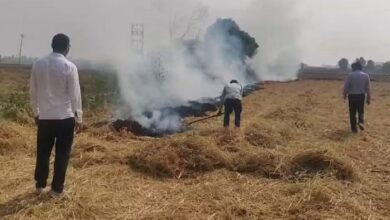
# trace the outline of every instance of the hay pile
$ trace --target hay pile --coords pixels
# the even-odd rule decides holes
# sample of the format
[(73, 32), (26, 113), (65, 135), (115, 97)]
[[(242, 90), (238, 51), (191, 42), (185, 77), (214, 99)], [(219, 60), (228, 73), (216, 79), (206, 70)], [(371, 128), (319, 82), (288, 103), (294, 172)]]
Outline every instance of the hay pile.
[[(280, 175), (276, 170), (278, 162), (278, 158), (274, 155), (270, 153), (260, 153), (255, 150), (251, 151), (249, 146), (241, 146), (227, 145), (218, 146), (213, 143), (209, 143), (204, 139), (197, 137), (191, 136), (183, 139), (171, 142), (168, 141), (156, 142), (133, 153), (129, 158), (129, 162), (132, 168), (139, 171), (156, 177), (175, 178), (180, 178), (193, 177), (201, 174), (219, 169), (224, 169), (241, 173), (248, 173), (261, 176), (275, 178), (280, 177)], [(228, 143), (232, 139), (227, 139)], [(217, 143), (222, 144), (220, 143), (217, 138)]]
[(136, 151), (129, 157), (129, 164), (134, 169), (148, 174), (153, 176), (162, 177), (173, 178), (192, 177), (200, 173), (211, 171), (228, 166), (229, 161), (225, 154), (216, 147), (212, 145), (211, 146), (201, 138), (195, 137), (191, 137), (181, 140), (177, 140), (171, 142), (167, 140), (157, 141), (148, 146), (147, 146)]
[(327, 152), (323, 151), (308, 151), (306, 152), (298, 153), (289, 160), (284, 166), (285, 176), (290, 178), (299, 179), (312, 178), (316, 176), (324, 177), (329, 176), (333, 176), (340, 180), (345, 180), (352, 181), (356, 179), (356, 174), (352, 166), (348, 164), (342, 160), (332, 156), (327, 155)]
[(27, 152), (29, 148), (28, 144), (25, 139), (22, 138), (22, 136), (19, 131), (12, 126), (8, 125), (4, 123), (0, 123), (0, 156), (9, 156), (14, 155), (20, 152), (24, 152), (25, 153)]
[(271, 153), (257, 153), (257, 154), (246, 152), (241, 152), (233, 158), (232, 166), (232, 170), (244, 174), (249, 174), (274, 179), (281, 178), (282, 176), (278, 169), (279, 157)]
[(284, 138), (277, 132), (267, 126), (266, 126), (262, 124), (252, 124), (246, 128), (245, 133), (245, 140), (255, 147), (259, 147), (271, 149), (275, 148), (282, 145), (284, 140)]
[(71, 158), (71, 165), (76, 168), (81, 169), (87, 168), (98, 165), (103, 165), (126, 164), (124, 157), (122, 157), (116, 152), (114, 147), (111, 148), (97, 141), (93, 141), (95, 142), (81, 140), (80, 143), (76, 143), (73, 147)]
[[(215, 138), (214, 142), (210, 142), (208, 139), (197, 136), (185, 136), (180, 139), (174, 140), (165, 139), (156, 141), (145, 147), (138, 149), (131, 154), (128, 161), (132, 169), (155, 177), (172, 178), (185, 178), (194, 177), (214, 170), (223, 169), (240, 173), (275, 179), (279, 178), (299, 181), (316, 177), (334, 177), (340, 180), (345, 180), (352, 181), (356, 179), (356, 175), (354, 170), (350, 165), (335, 157), (329, 155), (323, 151), (305, 151), (296, 153), (291, 156), (283, 158), (282, 154), (275, 151), (270, 151), (265, 148), (259, 148), (258, 146), (274, 146), (269, 143), (278, 143), (278, 139), (253, 139), (258, 145), (246, 141), (248, 137), (246, 132), (243, 137), (234, 132), (232, 133), (226, 130), (219, 130), (214, 132)], [(251, 132), (256, 132), (252, 127)]]

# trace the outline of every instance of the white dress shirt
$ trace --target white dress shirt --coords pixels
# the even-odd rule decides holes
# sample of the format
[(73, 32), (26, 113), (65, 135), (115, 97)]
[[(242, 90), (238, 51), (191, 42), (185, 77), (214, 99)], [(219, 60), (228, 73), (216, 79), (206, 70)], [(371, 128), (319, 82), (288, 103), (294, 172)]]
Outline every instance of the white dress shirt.
[(63, 55), (59, 53), (51, 53), (51, 54), (35, 62), (32, 69), (30, 83), (30, 99), (33, 111), (41, 120), (60, 120), (75, 117), (76, 121), (80, 123), (82, 122), (82, 104), (78, 72), (76, 66)]
[(222, 92), (221, 99), (222, 103), (224, 103), (226, 99), (235, 99), (242, 100), (243, 89), (241, 85), (237, 83), (230, 83), (224, 87), (223, 94)]

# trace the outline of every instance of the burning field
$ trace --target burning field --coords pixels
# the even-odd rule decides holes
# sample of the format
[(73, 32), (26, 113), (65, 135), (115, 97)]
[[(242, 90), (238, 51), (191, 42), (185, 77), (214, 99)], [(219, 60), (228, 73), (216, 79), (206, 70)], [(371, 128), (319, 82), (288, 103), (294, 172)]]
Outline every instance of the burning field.
[[(219, 96), (214, 98), (205, 98), (195, 101), (189, 101), (179, 106), (175, 107), (165, 107), (156, 112), (161, 116), (158, 118), (163, 118), (171, 115), (175, 115), (178, 119), (174, 128), (176, 129), (171, 129), (164, 127), (159, 127), (160, 119), (156, 120), (156, 123), (153, 123), (148, 126), (141, 125), (136, 119), (128, 118), (130, 119), (117, 119), (112, 122), (112, 127), (115, 131), (120, 132), (130, 132), (138, 136), (162, 137), (166, 135), (183, 132), (190, 129), (189, 125), (194, 123), (212, 118), (217, 115), (207, 117), (192, 121), (193, 122), (186, 123), (183, 119), (187, 117), (203, 117), (207, 116), (207, 113), (216, 112), (221, 104)], [(249, 95), (253, 92), (262, 88), (261, 83), (254, 83), (246, 85), (243, 89), (243, 98)], [(157, 113), (148, 111), (142, 114), (149, 119), (153, 118), (153, 114)]]
[(112, 124), (116, 131), (129, 131), (137, 135), (150, 136), (154, 137), (181, 132), (188, 130), (183, 120), (186, 117), (193, 116), (197, 117), (204, 116), (209, 111), (216, 111), (220, 102), (219, 97), (224, 86), (234, 79), (239, 81), (242, 85), (245, 96), (258, 88), (261, 76), (253, 68), (252, 63), (259, 50), (259, 46), (254, 37), (244, 30), (232, 19), (223, 19), (219, 18), (207, 28), (202, 38), (192, 39), (178, 39), (162, 47), (155, 48), (151, 51), (146, 51), (145, 55), (133, 54), (130, 60), (118, 61), (117, 74), (121, 97), (121, 104), (115, 115), (116, 121)]
[[(367, 131), (357, 135), (349, 134), (347, 108), (340, 96), (342, 81), (296, 81), (288, 83), (269, 83), (245, 98), (242, 129), (222, 129), (222, 115), (192, 124), (186, 131), (157, 138), (137, 135), (132, 132), (118, 132), (112, 129), (110, 107), (86, 111), (86, 130), (77, 136), (68, 172), (65, 197), (53, 199), (45, 195), (38, 197), (32, 193), (34, 189), (33, 175), (35, 160), (35, 126), (22, 111), (15, 114), (16, 120), (1, 120), (0, 128), (0, 219), (390, 219), (390, 161), (388, 108), (390, 104), (390, 91), (388, 83), (374, 83), (374, 101), (367, 111)], [(12, 77), (1, 78), (2, 88), (12, 90), (27, 82), (20, 70), (13, 71), (11, 75), (21, 74), (17, 81)], [(185, 124), (201, 118), (193, 116), (183, 118)], [(204, 117), (213, 115), (216, 111), (204, 111)], [(10, 70), (1, 69), (0, 77)]]

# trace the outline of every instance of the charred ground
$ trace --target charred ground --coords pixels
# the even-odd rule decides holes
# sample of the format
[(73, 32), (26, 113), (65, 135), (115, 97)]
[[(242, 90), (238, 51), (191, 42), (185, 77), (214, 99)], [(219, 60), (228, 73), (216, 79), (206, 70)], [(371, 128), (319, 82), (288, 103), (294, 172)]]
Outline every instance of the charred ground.
[[(178, 129), (172, 130), (163, 129), (159, 129), (158, 126), (152, 124), (149, 128), (142, 126), (139, 122), (134, 119), (130, 118), (126, 119), (117, 119), (112, 122), (112, 126), (115, 131), (120, 132), (130, 132), (138, 136), (161, 137), (172, 134), (188, 131), (191, 129), (189, 125), (195, 122), (187, 124), (184, 120), (184, 118), (191, 117), (204, 117), (195, 121), (201, 121), (208, 118), (208, 114), (215, 112), (219, 109), (220, 103), (221, 102), (219, 97), (214, 98), (205, 98), (197, 100), (187, 102), (182, 105), (178, 106), (166, 107), (162, 109), (157, 109), (159, 113), (163, 116), (167, 114), (173, 114), (180, 118), (181, 122)], [(243, 87), (243, 96), (244, 98), (254, 92), (262, 88), (262, 83), (253, 83), (247, 85)], [(145, 117), (151, 118), (155, 110), (151, 110), (144, 113)]]

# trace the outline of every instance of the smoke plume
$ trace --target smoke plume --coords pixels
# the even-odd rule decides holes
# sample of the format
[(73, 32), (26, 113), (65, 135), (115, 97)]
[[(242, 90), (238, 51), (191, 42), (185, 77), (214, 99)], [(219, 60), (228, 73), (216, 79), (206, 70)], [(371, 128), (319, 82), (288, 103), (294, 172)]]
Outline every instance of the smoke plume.
[[(117, 113), (118, 118), (134, 118), (145, 127), (167, 130), (177, 130), (182, 120), (175, 112), (164, 107), (186, 105), (191, 100), (219, 96), (224, 85), (232, 79), (236, 79), (244, 85), (254, 81), (271, 79), (286, 80), (295, 78), (296, 68), (300, 61), (299, 44), (300, 22), (297, 18), (300, 0), (247, 0), (243, 1), (201, 0), (119, 0), (110, 2), (103, 0), (70, 0), (66, 2), (58, 0), (4, 0), (0, 8), (1, 24), (6, 27), (2, 33), (2, 48), (9, 44), (18, 46), (18, 37), (21, 32), (25, 34), (23, 54), (33, 56), (44, 56), (49, 52), (51, 36), (62, 31), (70, 36), (72, 46), (70, 58), (83, 58), (110, 62), (117, 70), (122, 93), (123, 107)], [(143, 24), (145, 28), (144, 43), (144, 52), (141, 56), (131, 52), (131, 24)], [(249, 5), (248, 9), (243, 12), (244, 5)], [(218, 22), (216, 18), (229, 18)], [(7, 53), (12, 53), (10, 48)]]
[(240, 29), (238, 25), (231, 19), (219, 19), (207, 29), (204, 39), (176, 40), (163, 47), (159, 47), (142, 55), (133, 54), (131, 58), (121, 66), (119, 73), (122, 94), (125, 105), (119, 112), (120, 118), (131, 118), (147, 128), (166, 133), (180, 130), (182, 125), (180, 116), (172, 108), (189, 104), (189, 101), (198, 100), (209, 97), (217, 97), (228, 82), (233, 79), (237, 79), (244, 85), (255, 81), (256, 76), (245, 61), (256, 54), (258, 46), (254, 38)]
[(295, 79), (297, 76), (297, 71), (302, 60), (300, 36), (302, 31), (301, 10), (302, 0), (254, 0), (243, 16), (241, 20), (245, 28), (251, 31), (256, 39), (260, 42), (260, 52), (253, 60), (252, 65), (263, 80), (275, 80), (282, 81)]
[[(274, 0), (257, 0), (252, 2), (247, 12), (239, 19), (239, 24), (230, 19), (201, 19), (202, 15), (207, 14), (203, 6), (198, 5), (191, 9), (181, 11), (170, 24), (170, 41), (148, 49), (142, 56), (134, 54), (127, 56), (125, 62), (119, 62), (119, 76), (124, 106), (118, 113), (118, 118), (131, 118), (147, 128), (163, 132), (179, 131), (182, 127), (181, 117), (169, 107), (188, 105), (190, 100), (199, 100), (203, 98), (219, 96), (222, 89), (231, 79), (237, 79), (244, 85), (261, 80), (288, 80), (295, 79), (299, 64), (301, 60), (299, 45), (300, 22), (297, 15), (299, 7), (290, 1)], [(160, 1), (159, 9), (166, 8), (169, 3), (165, 1)], [(244, 27), (244, 32), (238, 25)], [(181, 24), (176, 18), (180, 17)]]

